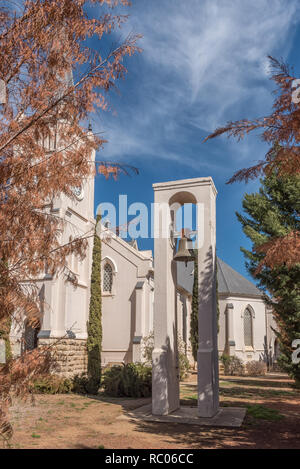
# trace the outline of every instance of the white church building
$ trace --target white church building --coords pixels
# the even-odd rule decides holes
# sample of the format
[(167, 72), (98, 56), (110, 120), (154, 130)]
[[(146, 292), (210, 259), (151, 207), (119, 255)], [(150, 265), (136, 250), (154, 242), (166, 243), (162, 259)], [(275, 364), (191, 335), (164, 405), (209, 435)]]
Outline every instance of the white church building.
[[(143, 338), (149, 335), (153, 330), (153, 303), (155, 283), (155, 270), (151, 251), (139, 251), (137, 242), (128, 243), (112, 233), (107, 242), (102, 242), (102, 279), (103, 365), (125, 362), (143, 361)], [(224, 353), (237, 356), (244, 361), (259, 360), (265, 360), (274, 346), (274, 335), (270, 327), (273, 322), (272, 313), (267, 309), (260, 292), (255, 285), (218, 258), (217, 265), (219, 316), (218, 349), (220, 355)], [(191, 360), (189, 337), (190, 337), (190, 321), (192, 301), (194, 262), (188, 262), (186, 267), (184, 263), (177, 263), (177, 323), (178, 333), (187, 345), (187, 352)]]
[[(102, 362), (103, 366), (124, 362), (136, 362), (143, 361), (143, 339), (153, 331), (153, 309), (155, 282), (155, 263), (151, 251), (140, 251), (136, 240), (128, 242), (106, 229), (106, 235), (102, 241), (102, 267), (101, 272), (102, 294), (102, 323), (103, 329)], [(59, 372), (68, 376), (84, 372), (87, 364), (86, 345), (89, 310), (90, 284), (93, 242), (91, 237), (86, 256), (81, 262), (74, 255), (69, 259), (65, 271), (55, 278), (46, 274), (37, 280), (40, 291), (41, 308), (40, 327), (35, 330), (25, 324), (23, 330), (12, 326), (11, 335), (11, 342), (15, 356), (26, 350), (39, 346), (55, 344)], [(254, 360), (266, 360), (267, 354), (272, 355), (276, 347), (275, 338), (270, 326), (274, 324), (271, 312), (267, 310), (260, 291), (249, 281), (218, 258), (217, 263), (219, 314), (218, 349), (220, 354), (236, 355), (245, 361)], [(65, 229), (62, 235), (62, 244), (73, 235), (93, 232), (95, 224), (94, 213), (94, 178), (83, 183), (82, 189), (74, 189), (75, 201), (63, 196), (49, 205), (48, 210), (59, 214), (65, 221)], [(177, 267), (176, 310), (178, 332), (186, 344), (187, 354), (192, 362), (189, 343), (191, 306), (193, 282), (193, 262), (184, 263), (178, 262)], [(76, 276), (76, 286), (72, 280)]]

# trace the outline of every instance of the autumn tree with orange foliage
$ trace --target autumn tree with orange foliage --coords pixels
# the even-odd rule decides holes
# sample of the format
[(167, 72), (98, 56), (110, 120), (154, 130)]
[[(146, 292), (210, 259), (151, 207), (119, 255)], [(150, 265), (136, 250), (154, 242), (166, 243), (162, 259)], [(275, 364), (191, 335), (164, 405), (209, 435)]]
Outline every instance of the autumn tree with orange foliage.
[[(117, 4), (128, 5), (128, 0), (29, 0), (19, 2), (19, 7), (13, 10), (17, 2), (3, 2), (0, 6), (0, 86), (1, 90), (0, 127), (0, 326), (13, 317), (15, 322), (27, 320), (32, 326), (38, 319), (37, 291), (33, 279), (46, 271), (54, 276), (64, 268), (67, 256), (72, 253), (78, 256), (84, 256), (88, 237), (95, 233), (87, 233), (61, 246), (59, 240), (63, 224), (62, 220), (45, 207), (62, 194), (74, 198), (72, 188), (81, 186), (83, 180), (96, 171), (90, 160), (91, 151), (100, 147), (104, 142), (99, 136), (91, 136), (85, 124), (90, 112), (108, 111), (107, 92), (127, 72), (122, 59), (138, 51), (137, 42), (138, 36), (130, 36), (104, 56), (99, 51), (87, 46), (87, 39), (94, 37), (97, 41), (101, 40), (125, 22), (128, 17), (115, 14), (113, 9)], [(7, 411), (12, 393), (23, 396), (32, 380), (36, 375), (47, 371), (49, 364), (49, 350), (28, 352), (18, 359), (9, 361), (0, 371), (0, 433), (7, 438), (11, 435), (11, 427), (8, 420)], [(118, 165), (98, 161), (98, 171), (106, 176), (115, 176), (123, 169)]]
[[(253, 131), (262, 130), (261, 137), (270, 147), (264, 158), (253, 166), (237, 171), (228, 182), (229, 184), (238, 181), (248, 181), (259, 176), (269, 176), (275, 170), (278, 177), (300, 174), (300, 100), (297, 96), (298, 92), (294, 87), (296, 77), (292, 76), (287, 65), (269, 56), (272, 73), (271, 79), (276, 83), (276, 98), (273, 105), (273, 112), (268, 116), (252, 120), (244, 119), (234, 122), (230, 122), (225, 126), (217, 129), (204, 140), (206, 141), (223, 134), (236, 138), (240, 140)], [(264, 255), (259, 268), (260, 270), (264, 266), (275, 267), (284, 263), (288, 266), (300, 262), (300, 232), (294, 230), (283, 236), (271, 240), (258, 248)]]

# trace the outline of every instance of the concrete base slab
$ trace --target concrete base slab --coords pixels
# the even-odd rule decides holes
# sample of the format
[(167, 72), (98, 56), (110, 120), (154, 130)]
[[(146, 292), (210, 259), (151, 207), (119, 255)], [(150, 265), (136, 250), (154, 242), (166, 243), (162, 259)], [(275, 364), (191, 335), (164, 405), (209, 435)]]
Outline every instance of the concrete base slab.
[(133, 410), (117, 418), (120, 419), (136, 419), (145, 421), (169, 423), (173, 423), (217, 427), (239, 427), (242, 425), (246, 412), (245, 408), (226, 407), (220, 408), (216, 415), (211, 418), (202, 418), (197, 416), (197, 407), (182, 406), (177, 410), (168, 415), (158, 416), (152, 414), (152, 404), (147, 404)]

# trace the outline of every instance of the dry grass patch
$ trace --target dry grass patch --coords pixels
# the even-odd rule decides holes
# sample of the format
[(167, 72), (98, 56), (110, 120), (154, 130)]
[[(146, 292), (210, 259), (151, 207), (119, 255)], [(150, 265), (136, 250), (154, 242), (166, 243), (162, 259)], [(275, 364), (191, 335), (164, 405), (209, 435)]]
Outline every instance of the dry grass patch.
[[(111, 398), (101, 395), (90, 397), (70, 394), (62, 395), (38, 395), (34, 406), (29, 402), (15, 402), (12, 411), (15, 432), (12, 442), (12, 448), (116, 448), (257, 448), (300, 448), (300, 392), (291, 388), (291, 382), (283, 377), (251, 379), (222, 377), (220, 381), (220, 400), (222, 406), (247, 406), (248, 412), (244, 425), (239, 429), (203, 428), (179, 424), (175, 425), (127, 420), (118, 420), (117, 417), (148, 402), (150, 399)], [(181, 404), (197, 404), (197, 386), (193, 375), (194, 381), (181, 383)]]

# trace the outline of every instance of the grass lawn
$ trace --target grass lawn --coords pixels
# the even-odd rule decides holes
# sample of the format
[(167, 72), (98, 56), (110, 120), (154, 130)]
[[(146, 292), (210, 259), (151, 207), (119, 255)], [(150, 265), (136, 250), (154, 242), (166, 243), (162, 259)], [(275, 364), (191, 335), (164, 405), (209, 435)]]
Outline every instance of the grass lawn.
[[(149, 401), (149, 399), (132, 399), (110, 398), (104, 396), (90, 397), (72, 394), (60, 395), (36, 395), (34, 406), (29, 402), (15, 402), (11, 410), (14, 429), (14, 434), (11, 444), (12, 448), (142, 448), (200, 448), (300, 448), (300, 392), (291, 386), (292, 382), (283, 374), (270, 374), (263, 378), (228, 377), (220, 376), (220, 398), (221, 406), (238, 406), (247, 408), (247, 414), (243, 426), (239, 429), (201, 427), (181, 424), (173, 424), (127, 420), (117, 420), (118, 416)], [(192, 375), (189, 379), (181, 384), (181, 405), (196, 405), (197, 399), (196, 375)]]

